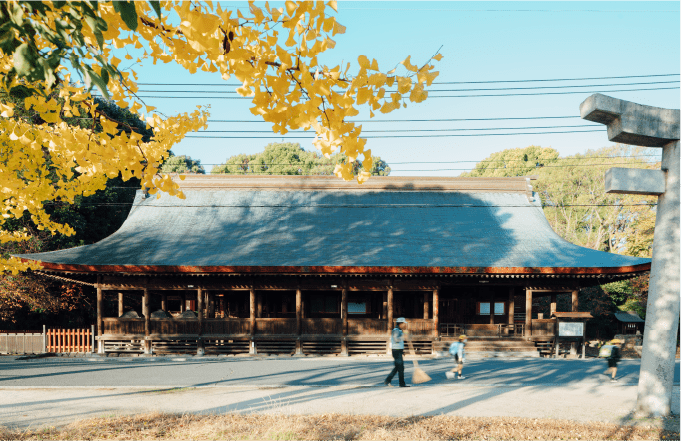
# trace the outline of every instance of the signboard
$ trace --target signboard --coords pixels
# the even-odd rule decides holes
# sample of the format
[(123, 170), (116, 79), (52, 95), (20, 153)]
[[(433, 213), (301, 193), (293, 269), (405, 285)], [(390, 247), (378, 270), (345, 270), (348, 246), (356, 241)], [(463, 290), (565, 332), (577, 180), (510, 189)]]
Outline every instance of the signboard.
[(584, 322), (558, 322), (558, 337), (583, 337), (584, 333)]

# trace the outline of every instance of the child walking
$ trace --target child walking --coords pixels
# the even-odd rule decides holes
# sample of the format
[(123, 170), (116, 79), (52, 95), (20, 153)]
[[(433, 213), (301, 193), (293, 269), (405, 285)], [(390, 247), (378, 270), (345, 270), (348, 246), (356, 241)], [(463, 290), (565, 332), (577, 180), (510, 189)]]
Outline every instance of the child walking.
[(467, 378), (462, 375), (462, 370), (465, 359), (465, 352), (464, 348), (468, 338), (464, 335), (460, 335), (458, 342), (453, 342), (450, 346), (449, 350), (450, 354), (454, 357), (454, 360), (458, 365), (446, 373), (446, 378), (451, 379), (457, 378), (460, 380)]

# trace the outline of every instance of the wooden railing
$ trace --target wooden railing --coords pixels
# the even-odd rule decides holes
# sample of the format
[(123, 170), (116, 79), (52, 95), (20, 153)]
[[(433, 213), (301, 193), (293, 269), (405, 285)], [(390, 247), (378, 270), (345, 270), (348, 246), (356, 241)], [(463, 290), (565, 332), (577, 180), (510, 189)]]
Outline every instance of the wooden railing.
[(92, 334), (90, 329), (48, 329), (47, 331), (46, 352), (54, 352), (58, 353), (63, 352), (92, 352)]
[(407, 329), (412, 335), (417, 336), (430, 336), (434, 335), (435, 328), (434, 323), (432, 319), (407, 319)]
[(342, 320), (333, 318), (316, 318), (314, 319), (302, 319), (302, 334), (342, 334)]
[(296, 323), (296, 318), (258, 318), (256, 321), (256, 334), (268, 335), (297, 334)]
[[(250, 323), (249, 319), (239, 318), (231, 318), (229, 319), (207, 319), (203, 321), (203, 335), (245, 335), (250, 333)], [(198, 328), (198, 322), (197, 324), (197, 330)]]
[[(150, 334), (173, 335), (197, 335), (199, 330), (198, 320), (186, 320), (164, 319), (150, 319)], [(208, 325), (207, 324), (204, 324), (204, 328)], [(204, 321), (208, 323), (208, 320)]]
[(360, 319), (348, 319), (348, 335), (376, 335), (387, 336), (389, 333), (388, 324), (386, 320), (376, 319), (369, 319), (364, 318)]
[(103, 318), (103, 335), (145, 335), (145, 328), (144, 319), (140, 318), (129, 319), (115, 318)]
[(441, 337), (456, 337), (460, 335), (475, 336), (523, 336), (524, 330), (524, 323), (504, 324), (472, 324), (450, 323), (441, 323), (439, 327)]

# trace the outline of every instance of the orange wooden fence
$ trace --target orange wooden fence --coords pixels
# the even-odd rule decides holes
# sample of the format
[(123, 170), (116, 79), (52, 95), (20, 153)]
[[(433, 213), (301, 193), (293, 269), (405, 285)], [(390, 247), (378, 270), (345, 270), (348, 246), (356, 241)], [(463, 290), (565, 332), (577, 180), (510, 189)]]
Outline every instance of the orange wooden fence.
[(59, 353), (64, 352), (92, 352), (92, 334), (91, 329), (47, 329), (47, 336), (46, 351)]

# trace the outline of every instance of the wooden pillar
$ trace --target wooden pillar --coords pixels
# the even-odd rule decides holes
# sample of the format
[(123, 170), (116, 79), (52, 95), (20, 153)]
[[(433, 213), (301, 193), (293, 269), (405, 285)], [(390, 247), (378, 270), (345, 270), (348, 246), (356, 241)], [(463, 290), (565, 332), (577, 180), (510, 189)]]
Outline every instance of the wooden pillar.
[(387, 320), (387, 292), (383, 292), (382, 295), (383, 296), (382, 300), (382, 304), (381, 319), (386, 320)]
[(256, 317), (258, 318), (262, 318), (262, 309), (263, 311), (262, 304), (262, 292), (258, 294), (257, 294), (256, 298), (257, 302), (257, 310)]
[(427, 320), (429, 317), (429, 309), (430, 309), (428, 296), (431, 294), (427, 291), (423, 293), (423, 319)]
[(142, 303), (142, 313), (143, 317), (145, 317), (149, 315), (148, 310), (149, 305), (145, 300), (145, 295), (149, 294), (146, 288), (143, 290)]
[[(392, 331), (393, 327), (393, 288), (394, 287), (390, 286), (387, 292), (387, 324), (389, 335)], [(387, 350), (387, 354), (392, 354), (389, 344), (386, 346)]]
[(222, 294), (220, 297), (219, 306), (219, 313), (221, 318), (225, 317), (225, 298), (226, 294)]
[(393, 289), (391, 286), (388, 290), (387, 295), (387, 314), (388, 330), (392, 332), (394, 319), (393, 314), (393, 301), (394, 303), (393, 294)]
[(211, 319), (215, 318), (215, 294), (211, 292), (212, 293), (208, 293), (208, 311), (207, 318)]
[(296, 350), (295, 355), (303, 355), (302, 346), (301, 336), (302, 332), (302, 292), (299, 286), (296, 290), (296, 332), (297, 336), (296, 345)]
[(531, 289), (526, 289), (526, 301), (525, 332), (525, 337), (530, 337), (532, 329), (532, 311), (533, 293)]
[(557, 306), (557, 295), (556, 293), (552, 293), (550, 296), (550, 314), (549, 318), (551, 318), (556, 311)]
[(197, 287), (197, 312), (198, 326), (197, 349), (197, 356), (201, 356), (204, 355), (203, 336), (203, 321), (204, 307), (205, 293), (201, 287)]
[(494, 312), (495, 306), (495, 293), (493, 289), (492, 290), (491, 288), (489, 297), (490, 305), (490, 325), (494, 325), (495, 323), (495, 310)]
[(186, 311), (186, 301), (187, 303), (186, 297), (186, 293), (182, 293), (181, 296), (180, 313), (182, 313)]
[(510, 325), (514, 325), (514, 311), (515, 307), (514, 302), (514, 295), (515, 291), (513, 287), (509, 289), (508, 310), (508, 324)]
[(151, 341), (149, 340), (150, 332), (150, 326), (149, 295), (149, 290), (145, 287), (143, 291), (143, 307), (144, 321), (145, 319), (144, 326), (145, 333), (144, 352), (146, 354), (151, 354)]
[(167, 311), (167, 294), (163, 294), (162, 296), (161, 303), (161, 310), (168, 312)]
[(436, 340), (439, 340), (440, 333), (439, 332), (439, 289), (434, 289), (432, 294), (433, 300), (432, 298), (433, 304), (433, 318), (432, 316), (434, 331), (434, 336)]
[(255, 290), (253, 286), (250, 287), (250, 332), (251, 338), (249, 354), (256, 354), (255, 347), (255, 343), (254, 338), (256, 330), (256, 295)]
[[(578, 312), (578, 298), (579, 290), (573, 290), (571, 294), (572, 294), (572, 312)], [(577, 355), (577, 342), (573, 342), (570, 349), (570, 353), (573, 357)]]
[(119, 292), (118, 295), (118, 315), (119, 317), (123, 315), (124, 313), (124, 296), (123, 292)]
[[(97, 275), (97, 296), (96, 300), (97, 310), (97, 333), (98, 337), (101, 337), (103, 333), (103, 294), (101, 286), (101, 276)], [(102, 340), (98, 340), (98, 353), (104, 353)]]
[(347, 343), (348, 309), (347, 292), (347, 288), (348, 287), (344, 286), (341, 292), (341, 310), (342, 330), (341, 351), (340, 355), (347, 356), (348, 354)]

